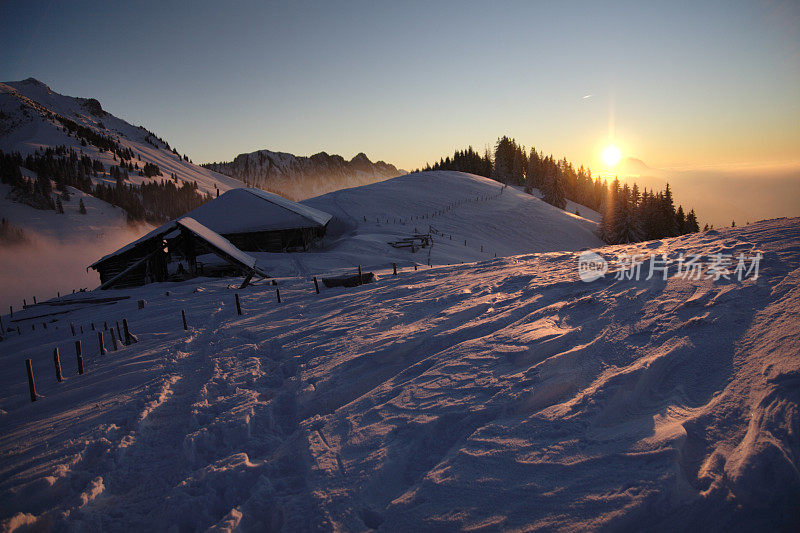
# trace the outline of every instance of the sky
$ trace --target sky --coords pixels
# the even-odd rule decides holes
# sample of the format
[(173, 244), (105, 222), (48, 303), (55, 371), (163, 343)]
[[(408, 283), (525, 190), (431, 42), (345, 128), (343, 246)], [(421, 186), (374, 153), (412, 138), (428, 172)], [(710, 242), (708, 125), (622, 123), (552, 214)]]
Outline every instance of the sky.
[(676, 173), (800, 168), (800, 3), (793, 1), (735, 2), (80, 2), (0, 1), (0, 79), (9, 81), (35, 77), (62, 94), (97, 98), (107, 111), (157, 133), (197, 162), (230, 160), (238, 154), (263, 148), (303, 155), (324, 151), (350, 157), (360, 152), (411, 170), (469, 145), (481, 150), (502, 135), (601, 172), (606, 170), (600, 154), (609, 143), (653, 168)]

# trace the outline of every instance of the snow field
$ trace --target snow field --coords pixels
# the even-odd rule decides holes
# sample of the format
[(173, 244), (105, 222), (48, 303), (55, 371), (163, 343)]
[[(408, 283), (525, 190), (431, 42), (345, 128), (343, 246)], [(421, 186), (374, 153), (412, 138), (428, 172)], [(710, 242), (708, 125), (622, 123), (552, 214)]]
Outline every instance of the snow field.
[[(0, 345), (0, 360), (7, 370), (0, 378), (0, 515), (7, 530), (24, 523), (70, 529), (192, 528), (304, 530), (554, 528), (713, 527), (770, 528), (792, 526), (800, 489), (798, 424), (800, 320), (800, 219), (779, 219), (734, 229), (596, 250), (609, 259), (616, 253), (763, 253), (761, 276), (756, 280), (618, 280), (578, 281), (576, 252), (537, 253), (391, 274), (390, 266), (378, 272), (378, 281), (356, 288), (315, 291), (308, 276), (280, 278), (282, 304), (276, 302), (274, 286), (263, 283), (241, 291), (219, 280), (153, 285), (133, 291), (104, 291), (104, 295), (132, 295), (117, 304), (74, 309), (43, 329), (7, 337)], [(140, 342), (102, 357), (97, 353), (96, 336), (86, 325), (127, 318)], [(76, 376), (69, 321), (84, 325), (85, 376)], [(22, 361), (32, 358), (42, 400), (30, 404)], [(65, 383), (54, 383), (51, 355), (53, 346), (61, 347)], [(234, 293), (240, 293), (244, 315), (236, 316)], [(182, 330), (180, 309), (186, 309), (190, 332)], [(144, 310), (135, 309), (138, 298), (147, 300)]]

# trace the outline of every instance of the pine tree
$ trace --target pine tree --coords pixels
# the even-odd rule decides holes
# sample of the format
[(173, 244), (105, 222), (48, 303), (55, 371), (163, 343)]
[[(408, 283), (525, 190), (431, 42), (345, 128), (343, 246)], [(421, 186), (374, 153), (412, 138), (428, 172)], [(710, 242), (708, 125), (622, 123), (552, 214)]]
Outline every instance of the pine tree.
[(564, 182), (560, 171), (556, 165), (548, 165), (543, 186), (543, 199), (544, 201), (561, 209), (566, 209), (566, 204)]
[(700, 230), (698, 222), (693, 208), (687, 216), (686, 223), (687, 228), (687, 232), (697, 233)]

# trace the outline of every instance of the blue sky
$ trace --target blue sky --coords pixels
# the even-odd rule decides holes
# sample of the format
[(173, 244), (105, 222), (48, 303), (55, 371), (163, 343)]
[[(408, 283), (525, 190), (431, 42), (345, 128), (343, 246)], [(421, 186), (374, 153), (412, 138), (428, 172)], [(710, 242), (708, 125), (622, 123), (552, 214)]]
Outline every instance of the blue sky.
[(98, 98), (108, 111), (156, 132), (198, 162), (229, 160), (239, 153), (265, 148), (307, 155), (323, 150), (351, 157), (360, 151), (410, 169), (470, 144), (481, 149), (504, 133), (556, 155), (597, 168), (602, 147), (613, 141), (625, 155), (642, 159), (650, 166), (683, 169), (783, 163), (800, 160), (800, 9), (797, 2), (295, 2), (2, 2), (0, 8), (0, 80), (37, 77), (62, 94)]

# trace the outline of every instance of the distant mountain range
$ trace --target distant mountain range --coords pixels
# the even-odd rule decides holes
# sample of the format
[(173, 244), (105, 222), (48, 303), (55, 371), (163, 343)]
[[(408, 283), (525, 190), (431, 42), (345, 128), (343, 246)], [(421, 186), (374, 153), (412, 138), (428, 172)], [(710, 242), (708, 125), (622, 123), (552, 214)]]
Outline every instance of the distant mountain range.
[(260, 150), (258, 151), (239, 155), (231, 162), (204, 164), (205, 168), (239, 179), (249, 185), (272, 191), (295, 200), (305, 199), (341, 189), (364, 185), (407, 174), (393, 165), (380, 161), (374, 163), (363, 153), (359, 153), (349, 161), (338, 155), (330, 155), (322, 151), (309, 157), (297, 156), (288, 153)]
[[(42, 154), (49, 148), (58, 149), (59, 157), (68, 157), (72, 151), (78, 159), (85, 156), (102, 165), (91, 177), (93, 186), (104, 184), (113, 187), (120, 178), (119, 173), (111, 171), (125, 162), (129, 169), (121, 173), (122, 182), (137, 186), (154, 181), (171, 180), (179, 187), (185, 182), (196, 182), (200, 191), (213, 196), (228, 189), (245, 186), (259, 187), (296, 200), (312, 197), (340, 189), (371, 183), (406, 174), (394, 166), (381, 161), (374, 163), (362, 152), (350, 160), (321, 152), (308, 158), (266, 150), (240, 155), (231, 162), (196, 165), (165, 140), (143, 127), (134, 125), (116, 117), (105, 110), (98, 99), (73, 97), (59, 94), (37, 79), (29, 78), (22, 81), (0, 83), (0, 149), (7, 154), (18, 152), (24, 156)], [(23, 174), (35, 178), (34, 169), (23, 169)], [(27, 226), (25, 220), (14, 220), (21, 227)], [(142, 172), (149, 163), (151, 172)]]

